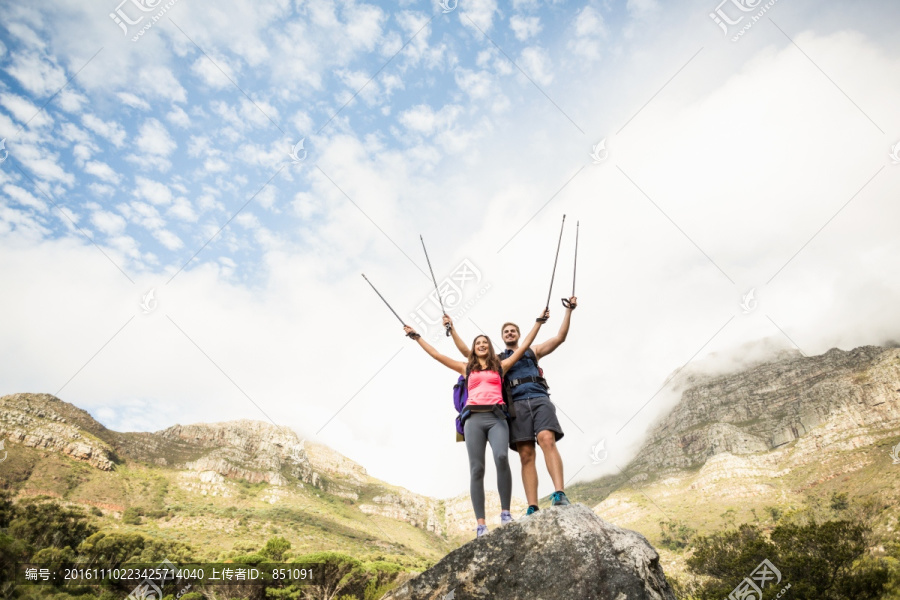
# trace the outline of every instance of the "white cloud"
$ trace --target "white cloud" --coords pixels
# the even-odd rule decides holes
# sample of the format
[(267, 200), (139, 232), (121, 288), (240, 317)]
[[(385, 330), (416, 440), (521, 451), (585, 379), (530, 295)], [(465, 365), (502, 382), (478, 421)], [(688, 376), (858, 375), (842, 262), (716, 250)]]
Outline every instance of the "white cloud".
[(69, 87), (62, 89), (54, 101), (65, 111), (71, 113), (80, 113), (89, 102), (86, 96)]
[(472, 100), (482, 100), (498, 93), (492, 77), (490, 73), (486, 71), (474, 71), (462, 68), (455, 70), (455, 80), (458, 86), (469, 95)]
[(268, 186), (258, 193), (254, 199), (254, 202), (266, 210), (271, 210), (274, 208), (277, 201), (277, 191), (274, 186)]
[(467, 27), (472, 28), (472, 24), (483, 32), (488, 34), (492, 26), (493, 17), (497, 10), (497, 4), (496, 0), (474, 0), (459, 7), (459, 10), (464, 11), (465, 18), (461, 18), (460, 22)]
[(11, 63), (7, 68), (8, 73), (14, 77), (26, 90), (39, 97), (45, 97), (55, 94), (66, 84), (67, 78), (63, 69), (36, 53), (31, 52), (27, 53), (13, 53)]
[(144, 64), (137, 70), (138, 76), (137, 84), (139, 89), (146, 97), (159, 98), (172, 102), (187, 102), (187, 92), (169, 68), (153, 64)]
[(154, 231), (164, 227), (165, 223), (156, 208), (143, 202), (139, 202), (135, 201), (127, 204), (121, 204), (116, 207), (119, 212), (130, 222), (137, 224), (149, 230)]
[(450, 105), (443, 107), (437, 112), (429, 105), (421, 104), (401, 113), (398, 119), (407, 129), (418, 134), (431, 135), (441, 129), (445, 129), (453, 125), (458, 118), (462, 110), (461, 106)]
[(517, 62), (530, 78), (540, 85), (549, 85), (554, 80), (554, 67), (548, 54), (543, 48), (532, 46), (523, 49)]
[(150, 110), (151, 108), (150, 104), (145, 100), (130, 92), (119, 92), (117, 95), (118, 98), (124, 105), (143, 110)]
[(542, 29), (539, 17), (533, 16), (528, 17), (519, 15), (514, 15), (510, 20), (510, 26), (513, 31), (516, 38), (520, 41), (526, 41), (530, 38), (538, 34)]
[(93, 144), (91, 136), (86, 132), (70, 122), (63, 122), (59, 128), (63, 138), (72, 143), (76, 143), (85, 146), (95, 152), (99, 149)]
[(220, 158), (209, 158), (204, 161), (203, 170), (210, 174), (221, 173), (229, 171), (231, 167), (227, 162)]
[(141, 126), (136, 142), (137, 147), (144, 153), (163, 157), (167, 157), (176, 149), (177, 145), (170, 135), (168, 131), (160, 121), (154, 118), (149, 118)]
[(79, 143), (74, 146), (72, 151), (77, 165), (83, 166), (91, 157), (96, 149), (89, 145), (81, 144)]
[(152, 232), (152, 234), (163, 246), (172, 251), (182, 248), (184, 245), (180, 238), (170, 231), (163, 229), (157, 229)]
[(574, 35), (567, 44), (567, 48), (577, 56), (592, 61), (598, 60), (602, 55), (604, 47), (604, 41), (608, 34), (605, 22), (601, 14), (591, 6), (585, 6), (577, 15), (574, 22)]
[(46, 213), (48, 209), (47, 203), (31, 194), (31, 193), (16, 185), (5, 185), (3, 188), (4, 193), (21, 205), (34, 209), (42, 213)]
[(116, 236), (121, 234), (125, 229), (127, 224), (124, 218), (118, 214), (102, 210), (94, 210), (91, 214), (90, 221), (96, 228), (108, 236)]
[(109, 141), (118, 148), (122, 146), (126, 137), (126, 133), (123, 127), (115, 121), (105, 121), (92, 114), (84, 114), (82, 117), (82, 124), (93, 132)]
[(155, 205), (168, 205), (172, 203), (173, 199), (173, 195), (170, 189), (164, 184), (142, 176), (136, 176), (135, 179), (136, 188), (134, 192), (135, 196), (149, 201)]
[(46, 48), (46, 44), (37, 33), (33, 31), (30, 27), (19, 21), (13, 21), (4, 25), (10, 34), (24, 44), (29, 47), (42, 50)]
[(113, 196), (116, 192), (116, 188), (106, 184), (92, 183), (88, 184), (88, 188), (95, 197), (100, 198), (105, 197), (109, 197)]
[(200, 55), (194, 62), (191, 67), (192, 72), (202, 80), (204, 84), (215, 89), (222, 89), (233, 87), (239, 77), (231, 67), (230, 61), (220, 56), (210, 57)]
[(106, 163), (98, 161), (91, 161), (86, 163), (84, 169), (86, 173), (93, 175), (109, 183), (117, 184), (121, 179), (120, 175), (116, 172)]
[(166, 212), (167, 215), (173, 216), (183, 221), (190, 222), (196, 222), (198, 217), (191, 204), (185, 197), (179, 197), (174, 200), (172, 205)]
[[(69, 187), (76, 182), (74, 176), (66, 171), (60, 163), (58, 154), (45, 148), (31, 143), (23, 142), (13, 147), (16, 159), (20, 162), (37, 177), (48, 182), (56, 182)], [(49, 190), (54, 193), (60, 192), (63, 190)], [(45, 187), (45, 192), (49, 191)]]
[(166, 119), (171, 123), (181, 128), (187, 128), (190, 124), (190, 118), (182, 108), (178, 106), (173, 106), (172, 110), (166, 115)]
[(641, 17), (652, 12), (661, 10), (658, 0), (627, 0), (626, 8), (634, 17)]
[(0, 95), (0, 104), (9, 111), (16, 120), (32, 129), (41, 128), (51, 124), (53, 121), (47, 112), (39, 110), (39, 107), (28, 100), (15, 94), (9, 93)]

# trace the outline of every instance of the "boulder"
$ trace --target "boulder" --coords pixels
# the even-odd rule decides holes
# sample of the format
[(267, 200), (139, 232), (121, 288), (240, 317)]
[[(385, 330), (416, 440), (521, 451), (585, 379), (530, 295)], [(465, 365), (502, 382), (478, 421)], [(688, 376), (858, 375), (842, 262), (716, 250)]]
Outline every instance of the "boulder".
[(676, 600), (659, 563), (659, 555), (641, 534), (618, 527), (603, 520), (583, 504), (552, 507), (493, 530), (450, 553), (430, 569), (387, 594), (383, 600), (585, 600)]

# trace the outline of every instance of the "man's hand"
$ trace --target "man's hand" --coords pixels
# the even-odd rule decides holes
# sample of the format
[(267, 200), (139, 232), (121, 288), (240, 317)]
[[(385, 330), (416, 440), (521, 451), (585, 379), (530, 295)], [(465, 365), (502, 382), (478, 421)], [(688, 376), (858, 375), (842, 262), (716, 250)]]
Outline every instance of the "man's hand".
[(577, 297), (575, 296), (571, 296), (568, 300), (569, 305), (566, 307), (570, 310), (574, 310), (577, 306)]
[(536, 319), (536, 322), (541, 323), (546, 323), (548, 321), (550, 313), (549, 314), (549, 309), (545, 309), (540, 317)]

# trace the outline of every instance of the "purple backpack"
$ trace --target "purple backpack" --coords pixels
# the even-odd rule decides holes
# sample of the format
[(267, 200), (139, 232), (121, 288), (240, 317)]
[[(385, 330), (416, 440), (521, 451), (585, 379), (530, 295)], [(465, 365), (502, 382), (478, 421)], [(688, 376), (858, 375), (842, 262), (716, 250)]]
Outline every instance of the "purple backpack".
[(468, 394), (467, 387), (467, 377), (460, 375), (457, 382), (453, 387), (453, 394), (454, 406), (458, 414), (456, 418), (456, 441), (460, 442), (464, 441), (464, 423), (466, 418), (470, 415), (471, 411), (466, 408)]

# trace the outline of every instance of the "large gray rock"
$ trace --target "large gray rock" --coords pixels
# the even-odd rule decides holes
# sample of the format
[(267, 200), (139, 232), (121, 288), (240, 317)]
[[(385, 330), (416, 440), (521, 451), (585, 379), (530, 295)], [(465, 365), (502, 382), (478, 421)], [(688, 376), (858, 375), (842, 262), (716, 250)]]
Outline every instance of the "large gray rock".
[(508, 525), (498, 528), (450, 553), (433, 567), (384, 596), (387, 600), (676, 600), (664, 576), (657, 553), (645, 538), (637, 532), (623, 529), (604, 521), (583, 504), (545, 509)]

